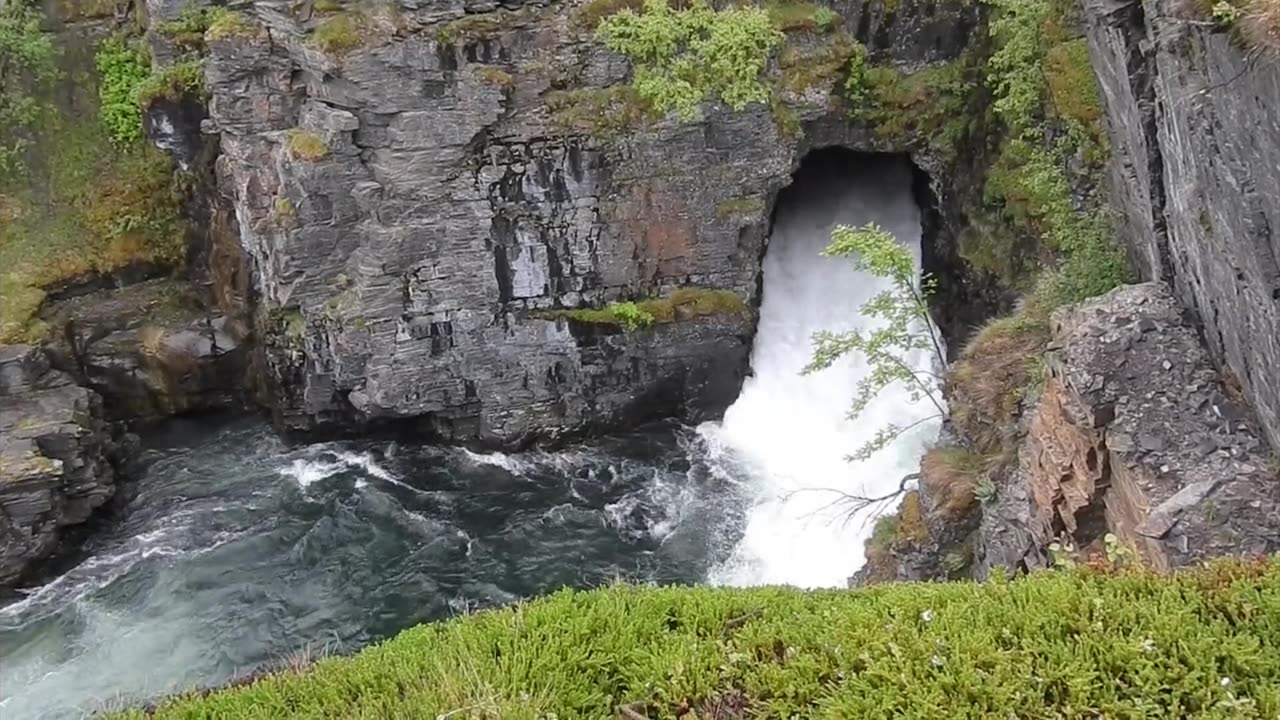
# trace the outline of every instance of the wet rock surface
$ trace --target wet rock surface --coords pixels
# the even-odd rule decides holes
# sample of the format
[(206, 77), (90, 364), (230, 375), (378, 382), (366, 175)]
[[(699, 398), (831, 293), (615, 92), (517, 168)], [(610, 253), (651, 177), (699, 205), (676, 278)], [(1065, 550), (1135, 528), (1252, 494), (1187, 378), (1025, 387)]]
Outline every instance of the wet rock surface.
[(107, 419), (126, 421), (150, 421), (190, 412), (236, 408), (245, 406), (249, 352), (244, 339), (247, 329), (216, 311), (207, 311), (184, 280), (155, 280), (118, 289), (107, 289), (53, 303), (41, 314), (52, 330), (47, 348), (53, 364), (102, 396)]
[(1082, 549), (1099, 542), (1108, 531), (1136, 551), (1146, 564), (1163, 570), (1214, 556), (1263, 554), (1280, 550), (1280, 473), (1256, 418), (1236, 389), (1223, 382), (1191, 326), (1184, 321), (1180, 307), (1164, 285), (1152, 283), (1121, 288), (1054, 317), (1054, 337), (1047, 360), (1049, 376), (1019, 456), (1019, 466), (998, 487), (995, 501), (984, 509), (977, 551), (980, 577), (995, 567), (1036, 569), (1048, 563), (1045, 547), (1059, 538)]
[(27, 346), (0, 346), (0, 590), (9, 588), (40, 561), (54, 552), (65, 530), (86, 520), (114, 494), (117, 475), (113, 464), (129, 444), (112, 424), (105, 421), (102, 401), (94, 391), (76, 385), (68, 374), (52, 369), (43, 351)]

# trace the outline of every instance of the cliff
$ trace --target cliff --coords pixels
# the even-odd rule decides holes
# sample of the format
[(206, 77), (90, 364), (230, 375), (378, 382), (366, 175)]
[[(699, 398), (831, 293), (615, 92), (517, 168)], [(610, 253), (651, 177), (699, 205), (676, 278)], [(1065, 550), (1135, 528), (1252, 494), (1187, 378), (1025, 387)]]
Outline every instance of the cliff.
[[(710, 417), (733, 401), (745, 372), (760, 289), (760, 263), (775, 197), (807, 151), (834, 145), (859, 150), (909, 152), (929, 174), (921, 195), (938, 209), (927, 264), (956, 268), (954, 230), (959, 220), (954, 161), (935, 150), (929, 132), (913, 132), (887, 139), (870, 123), (848, 123), (848, 109), (831, 93), (854, 42), (865, 43), (876, 61), (913, 70), (955, 60), (966, 48), (975, 10), (928, 5), (918, 13), (853, 2), (834, 33), (803, 26), (787, 36), (793, 65), (826, 63), (831, 67), (801, 82), (772, 66), (778, 101), (736, 110), (708, 102), (691, 121), (653, 113), (629, 86), (630, 64), (592, 38), (595, 22), (624, 5), (600, 2), (503, 6), (402, 2), (377, 7), (254, 2), (207, 33), (208, 130), (219, 137), (218, 182), (238, 220), (239, 240), (252, 263), (259, 302), (257, 326), (269, 404), (286, 428), (367, 427), (404, 420), (437, 437), (510, 443), (603, 429), (658, 416)], [(650, 327), (625, 327), (610, 311), (612, 302), (649, 302), (656, 320)], [(151, 1), (152, 25), (179, 17), (186, 3)], [(981, 314), (980, 302), (939, 303), (959, 319)], [(952, 300), (967, 299), (962, 272), (944, 272)], [(159, 57), (172, 50), (172, 40), (154, 31)]]
[(112, 425), (104, 421), (102, 401), (96, 393), (76, 385), (68, 375), (52, 369), (42, 351), (26, 346), (0, 346), (0, 592), (9, 587), (55, 551), (66, 528), (83, 522), (114, 495), (117, 474), (112, 462), (119, 459), (124, 439)]
[(1107, 532), (1151, 567), (1163, 570), (1223, 555), (1266, 555), (1280, 550), (1280, 470), (1262, 435), (1262, 427), (1238, 393), (1216, 372), (1196, 333), (1183, 319), (1181, 308), (1162, 284), (1127, 286), (1056, 315), (1047, 361), (1048, 374), (1013, 472), (996, 481), (983, 503), (975, 557), (977, 575), (984, 578), (994, 567), (1038, 569), (1051, 563), (1047, 548), (1054, 542), (1088, 552), (1103, 552)]
[[(1115, 155), (1111, 168), (1112, 195), (1121, 221), (1121, 232), (1145, 278), (1165, 281), (1203, 324), (1203, 337), (1215, 361), (1233, 371), (1273, 447), (1280, 448), (1280, 202), (1280, 41), (1280, 18), (1250, 17), (1248, 7), (1267, 3), (1235, 3), (1246, 7), (1235, 20), (1210, 18), (1197, 4), (1131, 0), (1087, 0), (1086, 5), (1091, 56), (1104, 93), (1107, 124)], [(1245, 24), (1260, 23), (1247, 37)]]

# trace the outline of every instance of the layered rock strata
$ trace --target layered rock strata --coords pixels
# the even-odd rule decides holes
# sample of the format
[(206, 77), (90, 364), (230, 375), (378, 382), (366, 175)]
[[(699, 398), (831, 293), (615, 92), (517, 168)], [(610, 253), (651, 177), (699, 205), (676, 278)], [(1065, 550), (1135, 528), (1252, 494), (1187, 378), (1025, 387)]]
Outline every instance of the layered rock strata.
[(1168, 569), (1216, 556), (1265, 554), (1280, 550), (1280, 468), (1269, 451), (1260, 423), (1235, 388), (1214, 368), (1193, 327), (1185, 322), (1180, 306), (1163, 284), (1150, 283), (1122, 288), (1054, 316), (1054, 336), (1047, 358), (1048, 378), (1021, 449), (1017, 469), (998, 481), (992, 501), (984, 507), (975, 552), (979, 577), (996, 567), (1036, 569), (1049, 561), (1045, 548), (1053, 541), (1083, 549), (1112, 533), (1153, 568)]
[(117, 475), (112, 463), (122, 446), (115, 428), (105, 420), (101, 399), (92, 391), (76, 385), (68, 375), (51, 368), (43, 351), (27, 346), (0, 346), (0, 590), (12, 585), (57, 549), (60, 538), (69, 527), (83, 523), (114, 494)]

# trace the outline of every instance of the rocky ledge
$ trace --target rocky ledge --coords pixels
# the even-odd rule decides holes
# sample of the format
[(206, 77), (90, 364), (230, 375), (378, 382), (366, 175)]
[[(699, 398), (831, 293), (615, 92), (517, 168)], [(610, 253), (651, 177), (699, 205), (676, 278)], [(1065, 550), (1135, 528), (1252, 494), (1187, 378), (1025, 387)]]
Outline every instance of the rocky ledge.
[(1137, 553), (1147, 565), (1165, 570), (1215, 556), (1272, 553), (1280, 548), (1280, 478), (1257, 421), (1235, 387), (1225, 382), (1165, 285), (1152, 283), (1123, 287), (1080, 306), (1059, 312), (1053, 319), (1054, 336), (1047, 358), (1048, 380), (1020, 451), (1017, 469), (995, 485), (993, 498), (984, 506), (976, 546), (976, 574), (981, 577), (995, 567), (1036, 569), (1050, 562), (1045, 548), (1055, 539), (1083, 551), (1096, 548), (1108, 532)]
[(114, 465), (123, 447), (123, 439), (112, 424), (103, 420), (103, 403), (97, 393), (76, 385), (68, 374), (52, 369), (43, 351), (26, 346), (0, 346), (0, 589), (10, 587), (39, 562), (54, 552), (65, 529), (84, 522), (114, 494), (117, 475)]

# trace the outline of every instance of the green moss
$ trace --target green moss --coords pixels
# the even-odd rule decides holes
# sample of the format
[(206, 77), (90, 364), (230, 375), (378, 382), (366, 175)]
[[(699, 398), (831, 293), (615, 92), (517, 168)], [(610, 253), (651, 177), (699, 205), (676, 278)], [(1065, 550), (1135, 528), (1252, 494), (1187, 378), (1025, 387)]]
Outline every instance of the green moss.
[(262, 33), (262, 28), (241, 12), (227, 10), (222, 12), (212, 11), (204, 38), (206, 42), (256, 36)]
[(194, 59), (180, 62), (170, 66), (156, 69), (136, 88), (135, 95), (136, 103), (143, 108), (162, 98), (176, 101), (186, 97), (203, 99), (207, 96), (203, 63)]
[(865, 65), (865, 56), (856, 52), (850, 59), (850, 73), (845, 89), (853, 118), (872, 124), (882, 142), (894, 147), (907, 147), (927, 143), (946, 158), (954, 158), (969, 132), (967, 105), (974, 88), (973, 69), (968, 57), (926, 67), (909, 74), (887, 65)]
[(717, 315), (742, 315), (748, 312), (747, 306), (739, 296), (732, 291), (720, 289), (690, 287), (677, 289), (666, 297), (649, 299), (637, 302), (614, 302), (602, 308), (565, 309), (534, 312), (532, 316), (547, 319), (563, 318), (583, 323), (613, 325), (629, 330), (635, 330), (657, 323), (667, 323), (696, 318)]
[(157, 23), (153, 26), (154, 31), (172, 40), (180, 49), (190, 52), (199, 52), (205, 49), (205, 36), (210, 27), (230, 13), (225, 7), (218, 6), (210, 7), (198, 7), (191, 5), (183, 9), (176, 20)]
[(803, 94), (812, 88), (819, 88), (829, 92), (848, 68), (852, 57), (866, 51), (845, 32), (837, 32), (817, 48), (804, 52), (792, 46), (785, 47), (779, 55), (780, 80), (784, 88), (792, 93)]
[(729, 199), (718, 203), (716, 209), (716, 214), (719, 219), (724, 220), (746, 217), (757, 217), (765, 211), (765, 204), (763, 199), (757, 196)]
[(141, 260), (176, 266), (184, 260), (185, 243), (173, 186), (170, 159), (139, 141), (125, 145), (109, 142), (103, 125), (93, 117), (63, 117), (45, 162), (34, 168), (30, 186), (12, 191), (15, 212), (11, 221), (0, 224), (0, 342), (35, 339), (41, 329), (32, 323), (43, 299), (43, 288), (92, 272), (109, 272)]
[(50, 100), (56, 81), (62, 76), (58, 63), (60, 48), (45, 29), (46, 21), (38, 7), (26, 2), (0, 3), (0, 189), (13, 179), (20, 178), (26, 169), (25, 163), (27, 150), (42, 127), (49, 122), (55, 111)]
[(809, 0), (772, 0), (765, 5), (770, 18), (777, 29), (785, 32), (800, 30), (816, 30), (824, 32), (833, 29), (840, 19), (834, 12)]
[(780, 92), (774, 91), (769, 95), (769, 110), (775, 126), (781, 138), (789, 140), (797, 140), (803, 137), (804, 132), (798, 114), (783, 98)]
[(308, 44), (325, 52), (337, 56), (342, 56), (364, 45), (366, 41), (367, 30), (364, 19), (361, 15), (353, 13), (345, 13), (325, 18), (308, 39)]
[(1025, 579), (970, 583), (903, 584), (858, 591), (775, 588), (637, 587), (619, 584), (590, 591), (562, 591), (543, 599), (417, 627), (352, 657), (323, 659), (304, 672), (283, 671), (213, 693), (196, 692), (161, 703), (152, 716), (138, 709), (115, 718), (485, 717), (512, 720), (631, 717), (1007, 718), (1178, 717), (1259, 720), (1280, 714), (1280, 565), (1273, 561), (1229, 561), (1174, 576), (1078, 570), (1038, 573)]
[(475, 71), (476, 75), (485, 83), (502, 88), (510, 88), (513, 84), (514, 80), (511, 74), (502, 69), (490, 66), (480, 66)]
[(564, 130), (572, 132), (588, 132), (598, 137), (607, 138), (629, 133), (650, 124), (659, 118), (650, 105), (630, 86), (613, 86), (604, 88), (584, 88), (572, 90), (548, 92), (544, 97), (544, 102), (553, 122)]
[(451, 44), (459, 42), (471, 42), (494, 37), (504, 30), (512, 27), (528, 19), (531, 14), (526, 8), (514, 11), (500, 10), (491, 12), (465, 15), (442, 26), (436, 33), (436, 40), (442, 44)]
[(288, 131), (286, 145), (291, 156), (297, 159), (313, 162), (317, 162), (328, 157), (330, 153), (328, 143), (325, 138), (317, 133), (298, 128)]

